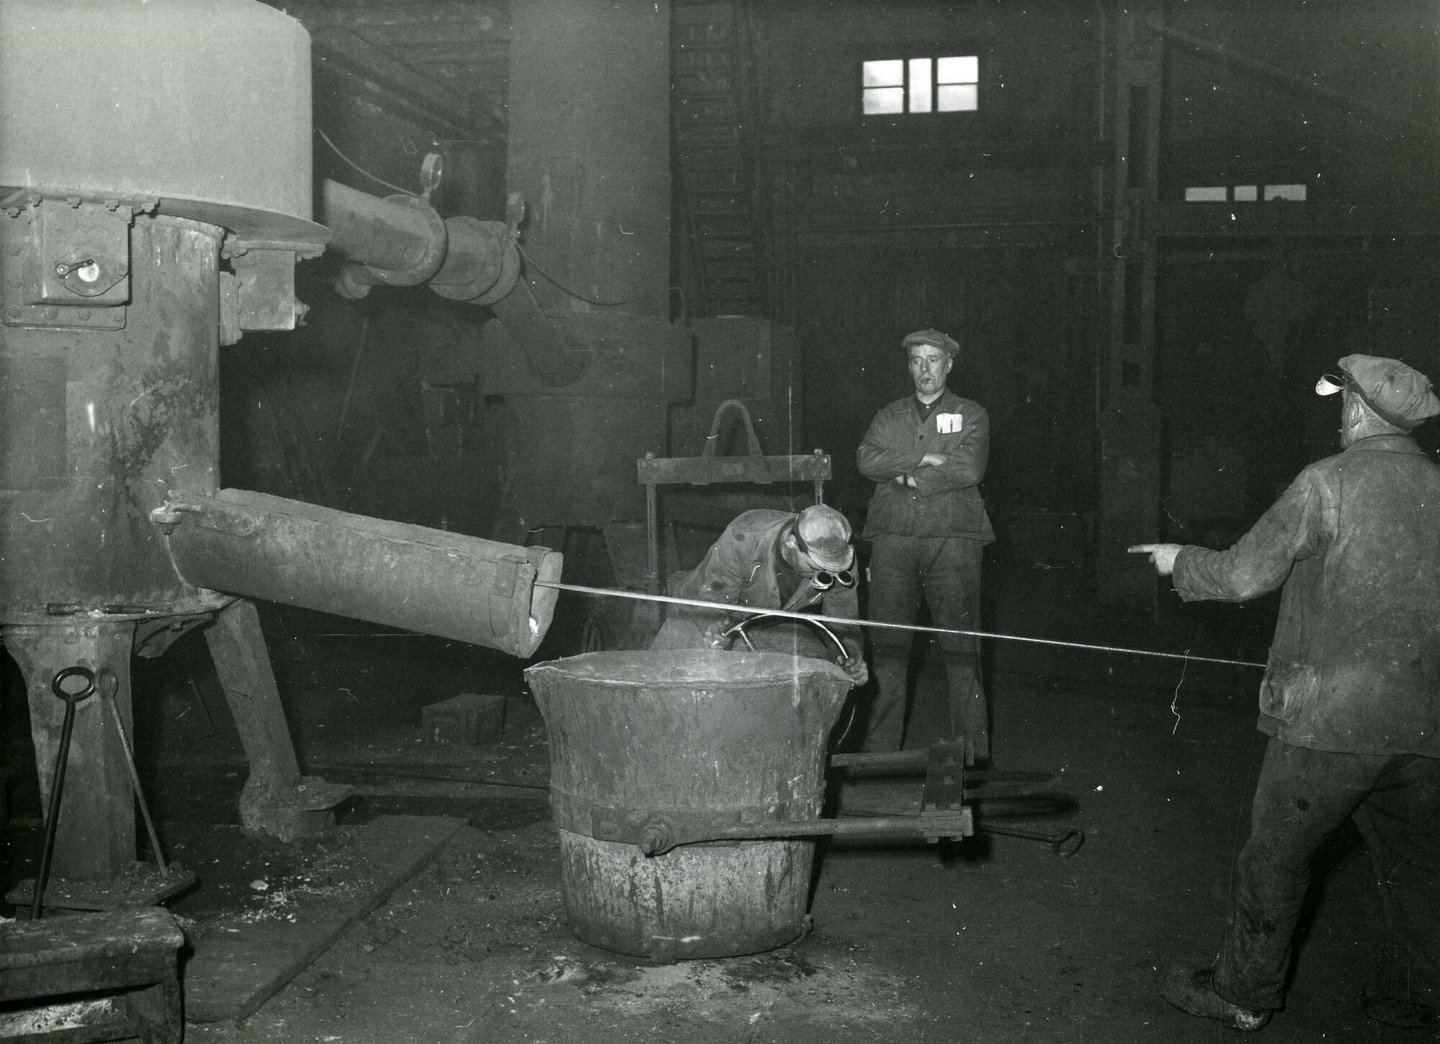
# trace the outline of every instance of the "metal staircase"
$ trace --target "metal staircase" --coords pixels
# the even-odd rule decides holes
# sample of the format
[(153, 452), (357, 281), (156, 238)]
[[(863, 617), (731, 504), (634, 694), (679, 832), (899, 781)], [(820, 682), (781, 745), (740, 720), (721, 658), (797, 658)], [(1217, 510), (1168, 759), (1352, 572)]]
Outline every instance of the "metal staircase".
[(682, 284), (686, 289), (685, 311), (691, 316), (744, 315), (767, 316), (766, 269), (758, 191), (759, 176), (755, 121), (758, 108), (751, 58), (747, 0), (672, 0), (672, 123), (677, 221), (682, 238)]

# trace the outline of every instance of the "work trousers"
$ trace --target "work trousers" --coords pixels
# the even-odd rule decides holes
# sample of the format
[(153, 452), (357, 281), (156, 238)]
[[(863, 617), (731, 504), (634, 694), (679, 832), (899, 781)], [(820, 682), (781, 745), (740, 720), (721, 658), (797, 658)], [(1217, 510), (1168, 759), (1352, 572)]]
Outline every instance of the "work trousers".
[(1281, 1008), (1294, 931), (1310, 880), (1310, 862), (1317, 849), (1348, 817), (1354, 821), (1368, 846), (1388, 934), (1383, 943), (1376, 985), (1385, 995), (1418, 1004), (1440, 1005), (1440, 760), (1416, 755), (1368, 755), (1328, 752), (1293, 746), (1272, 738), (1266, 752), (1252, 804), (1251, 833), (1235, 864), (1231, 912), (1214, 976), (1216, 993), (1235, 1004), (1252, 1009)]
[[(982, 542), (962, 537), (922, 537), (878, 535), (873, 540), (869, 566), (869, 618), (878, 622), (914, 624), (923, 597), (935, 627), (979, 631)], [(908, 677), (913, 631), (874, 627), (871, 636), (877, 690), (870, 709), (864, 746), (867, 751), (899, 750), (903, 744), (908, 698)], [(950, 738), (962, 738), (973, 757), (990, 757), (989, 716), (979, 670), (979, 639), (967, 636), (943, 635), (938, 639), (947, 678)]]

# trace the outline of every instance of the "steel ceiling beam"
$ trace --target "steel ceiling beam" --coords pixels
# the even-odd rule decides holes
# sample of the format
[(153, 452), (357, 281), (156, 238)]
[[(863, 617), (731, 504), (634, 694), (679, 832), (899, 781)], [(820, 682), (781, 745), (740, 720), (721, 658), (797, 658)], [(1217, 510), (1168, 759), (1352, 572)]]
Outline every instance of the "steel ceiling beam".
[(313, 50), (321, 65), (332, 63), (355, 75), (374, 83), (386, 93), (391, 94), (428, 114), (431, 119), (468, 132), (476, 130), (476, 118), (470, 101), (443, 83), (417, 70), (353, 29), (336, 25), (311, 29)]
[(1146, 22), (1147, 29), (1162, 37), (1183, 45), (1226, 64), (1237, 67), (1297, 91), (1326, 101), (1357, 117), (1387, 124), (1428, 141), (1434, 141), (1436, 131), (1432, 126), (1355, 96), (1342, 94), (1325, 89), (1313, 81), (1237, 51), (1232, 48), (1165, 25), (1155, 18)]

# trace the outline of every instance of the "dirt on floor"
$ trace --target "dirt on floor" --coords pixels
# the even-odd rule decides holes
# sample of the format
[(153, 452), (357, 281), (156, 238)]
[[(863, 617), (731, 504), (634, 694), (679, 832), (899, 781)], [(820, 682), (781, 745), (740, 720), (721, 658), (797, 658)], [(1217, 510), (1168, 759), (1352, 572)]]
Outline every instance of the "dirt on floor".
[[(363, 827), (393, 815), (451, 817), (462, 822), (424, 867), (403, 881), (244, 1019), (186, 1023), (189, 1042), (617, 1042), (856, 1044), (863, 1042), (1213, 1042), (1233, 1034), (1165, 1006), (1156, 989), (1168, 961), (1208, 962), (1217, 947), (1263, 739), (1254, 729), (1256, 671), (1177, 660), (1146, 660), (1111, 652), (1010, 646), (987, 663), (998, 768), (1052, 770), (1051, 799), (1031, 808), (996, 799), (977, 804), (978, 835), (957, 843), (839, 839), (818, 842), (808, 934), (769, 953), (665, 964), (625, 957), (579, 941), (566, 919), (557, 834), (547, 803), (548, 753), (543, 724), (514, 661), (443, 641), (267, 613), (272, 654), (307, 771), (355, 785), (358, 794), (340, 810), (341, 826)], [(200, 947), (209, 934), (303, 918), (307, 895), (345, 885), (322, 836), (286, 845), (244, 835), (235, 810), (246, 765), (222, 698), (205, 672), (203, 644), (186, 639), (158, 663), (136, 668), (137, 733), (144, 736), (143, 774), (170, 857), (197, 872), (198, 886), (169, 904)], [(1287, 1006), (1264, 1033), (1287, 1042), (1416, 1040), (1415, 1035), (1366, 1023), (1356, 1004), (1380, 943), (1379, 912), (1363, 847), (1347, 832), (1321, 854)], [(990, 616), (1042, 636), (1256, 659), (1248, 622), (1220, 641), (1189, 617), (1166, 628), (1093, 629), (1056, 593), (1052, 617)], [(420, 708), (465, 691), (504, 694), (507, 722), (499, 739), (477, 747), (435, 746), (420, 730)], [(831, 773), (830, 811), (917, 813), (919, 779), (843, 779)], [(24, 780), (18, 778), (4, 842), (6, 885), (32, 871), (39, 819)], [(934, 663), (922, 670), (912, 746), (939, 737)], [(1084, 846), (1067, 858), (1046, 842), (982, 832), (987, 825), (1058, 835), (1071, 826), (1084, 830)], [(1032, 606), (1061, 578), (1038, 571), (1023, 588)]]

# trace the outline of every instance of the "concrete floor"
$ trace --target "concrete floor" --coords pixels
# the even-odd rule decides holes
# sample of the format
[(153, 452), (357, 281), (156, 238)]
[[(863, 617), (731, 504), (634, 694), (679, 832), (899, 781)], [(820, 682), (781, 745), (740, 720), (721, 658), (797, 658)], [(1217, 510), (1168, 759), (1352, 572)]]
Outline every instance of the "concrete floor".
[[(763, 1042), (974, 1041), (1204, 1042), (1230, 1036), (1216, 1025), (1168, 1009), (1155, 990), (1166, 961), (1207, 961), (1218, 946), (1232, 858), (1245, 834), (1248, 800), (1264, 739), (1254, 730), (1256, 670), (999, 641), (986, 645), (998, 767), (1056, 771), (1054, 790), (1075, 800), (1070, 814), (989, 821), (1036, 828), (1082, 827), (1087, 841), (1073, 858), (1058, 858), (1045, 843), (982, 835), (952, 846), (838, 840), (820, 845), (808, 937), (769, 954), (663, 965), (633, 960), (578, 942), (565, 923), (556, 840), (544, 794), (549, 762), (542, 725), (515, 660), (446, 642), (270, 609), (263, 614), (278, 675), (307, 770), (361, 787), (341, 822), (359, 825), (383, 815), (449, 816), (463, 821), (435, 859), (359, 921), (243, 1022), (189, 1022), (186, 1040), (202, 1042), (482, 1042), (611, 1041)], [(136, 665), (135, 690), (144, 775), (170, 856), (198, 872), (200, 886), (170, 905), (196, 931), (223, 915), (251, 923), (288, 917), (283, 897), (310, 881), (309, 848), (259, 842), (238, 833), (234, 803), (246, 767), (222, 700), (206, 673), (203, 644), (185, 639), (161, 661)], [(1253, 660), (1262, 659), (1274, 607), (1181, 607), (1167, 594), (1156, 617), (1115, 618), (1092, 607), (1080, 571), (1051, 563), (995, 561), (988, 572), (987, 627), (1003, 633)], [(1286, 1009), (1264, 1033), (1284, 1042), (1414, 1040), (1416, 1035), (1368, 1024), (1356, 1007), (1378, 944), (1378, 908), (1363, 847), (1347, 833), (1323, 853)], [(475, 748), (433, 747), (422, 740), (419, 709), (466, 690), (505, 694), (508, 722), (499, 743)], [(831, 778), (840, 808), (912, 812), (918, 807), (919, 779), (845, 782)], [(5, 884), (32, 872), (37, 826), (22, 779), (4, 847)], [(912, 746), (941, 734), (932, 697), (924, 696), (912, 727)], [(11, 698), (4, 744), (10, 757), (22, 745)], [(939, 675), (927, 664), (920, 689), (933, 694)]]

